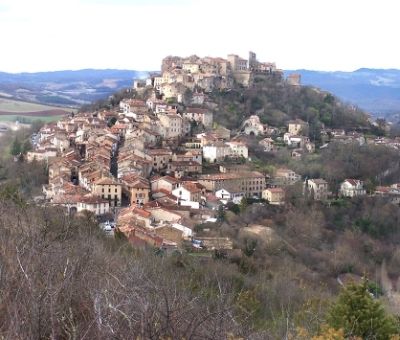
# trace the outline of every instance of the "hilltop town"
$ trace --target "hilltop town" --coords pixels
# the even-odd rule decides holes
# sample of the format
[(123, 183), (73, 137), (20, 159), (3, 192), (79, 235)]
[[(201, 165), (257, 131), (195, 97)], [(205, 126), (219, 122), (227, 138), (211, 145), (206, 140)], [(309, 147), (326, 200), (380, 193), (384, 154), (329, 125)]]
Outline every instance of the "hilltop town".
[[(259, 111), (246, 113), (235, 129), (229, 130), (215, 119), (219, 108), (212, 95), (216, 92), (227, 92), (239, 88), (254, 88), (261, 79), (282, 82), (296, 93), (301, 91), (300, 77), (295, 74), (283, 80), (283, 74), (274, 63), (257, 61), (256, 54), (250, 51), (248, 60), (230, 54), (227, 59), (191, 56), (187, 58), (169, 56), (162, 60), (161, 74), (155, 74), (144, 80), (135, 80), (132, 89), (112, 108), (77, 113), (66, 117), (56, 123), (43, 126), (33, 138), (34, 149), (26, 154), (27, 162), (44, 161), (48, 167), (48, 184), (43, 186), (44, 204), (63, 207), (72, 214), (90, 211), (103, 222), (103, 227), (112, 234), (116, 230), (124, 234), (133, 245), (148, 245), (168, 249), (176, 249), (186, 245), (211, 249), (232, 249), (233, 243), (226, 235), (210, 232), (200, 226), (209, 223), (220, 222), (226, 209), (234, 211), (243, 204), (254, 203), (284, 206), (288, 199), (287, 191), (297, 183), (303, 195), (311, 199), (325, 201), (333, 198), (362, 196), (368, 193), (361, 178), (344, 178), (339, 187), (333, 188), (325, 177), (309, 178), (296, 172), (280, 161), (273, 161), (285, 154), (293, 164), (333, 145), (383, 145), (393, 150), (399, 150), (400, 140), (366, 135), (362, 126), (359, 130), (332, 129), (321, 124), (318, 140), (310, 129), (310, 123), (299, 118), (286, 120), (285, 124), (277, 126), (264, 123)], [(374, 188), (369, 194), (391, 197), (397, 203), (400, 196), (399, 185)], [(272, 159), (272, 171), (265, 159)], [(322, 93), (321, 97), (327, 99), (329, 95)]]
[[(230, 89), (236, 83), (247, 87), (251, 85), (256, 74), (277, 74), (282, 75), (283, 71), (276, 68), (275, 63), (269, 62), (258, 62), (255, 52), (249, 52), (249, 58), (245, 59), (233, 54), (228, 55), (226, 59), (209, 57), (201, 58), (195, 55), (185, 58), (174, 56), (169, 56), (163, 59), (161, 69), (161, 74), (155, 74), (145, 80), (136, 80), (133, 88), (138, 89), (148, 86), (153, 86), (159, 93), (167, 98), (176, 97), (179, 102), (183, 101), (184, 91), (188, 89), (191, 90), (200, 90), (202, 92), (210, 92), (215, 89)], [(300, 80), (298, 75), (294, 75), (289, 78), (292, 82), (299, 85)], [(199, 96), (193, 101), (202, 104)]]
[[(357, 289), (355, 296), (365, 304), (375, 304), (378, 317), (390, 326), (384, 334), (398, 334), (397, 322), (389, 323), (392, 314), (400, 315), (400, 231), (400, 188), (399, 135), (383, 120), (372, 120), (369, 115), (350, 104), (345, 104), (329, 93), (302, 84), (299, 75), (286, 76), (272, 63), (258, 62), (253, 52), (247, 60), (231, 54), (228, 58), (166, 57), (162, 62), (161, 73), (149, 75), (148, 79), (135, 79), (130, 87), (72, 113), (53, 123), (34, 122), (29, 128), (3, 132), (0, 142), (0, 179), (1, 271), (0, 290), (5, 292), (0, 317), (3, 333), (15, 338), (50, 338), (86, 336), (91, 339), (127, 338), (298, 339), (346, 338), (337, 324), (325, 323), (335, 309), (339, 317), (353, 301), (346, 292)], [(380, 302), (388, 311), (385, 317)]]

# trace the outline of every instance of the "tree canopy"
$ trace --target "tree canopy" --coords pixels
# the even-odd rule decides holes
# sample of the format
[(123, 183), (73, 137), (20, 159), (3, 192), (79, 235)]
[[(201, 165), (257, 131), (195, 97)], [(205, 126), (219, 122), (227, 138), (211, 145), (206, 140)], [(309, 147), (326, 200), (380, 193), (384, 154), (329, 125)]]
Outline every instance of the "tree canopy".
[(361, 285), (351, 284), (342, 290), (337, 300), (332, 306), (328, 314), (328, 324), (335, 329), (343, 329), (345, 333), (346, 337), (360, 337), (363, 339), (387, 340), (399, 332), (399, 325), (394, 319), (386, 313), (381, 303), (377, 300), (373, 298), (368, 289), (368, 281), (365, 279)]

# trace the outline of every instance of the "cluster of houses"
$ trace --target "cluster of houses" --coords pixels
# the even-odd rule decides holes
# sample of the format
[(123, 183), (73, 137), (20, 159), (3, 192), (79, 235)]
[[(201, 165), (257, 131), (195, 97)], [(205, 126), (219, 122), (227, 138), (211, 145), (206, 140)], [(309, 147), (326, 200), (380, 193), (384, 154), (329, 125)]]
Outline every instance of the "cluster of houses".
[[(114, 219), (118, 230), (126, 235), (130, 242), (136, 245), (150, 244), (154, 246), (179, 247), (186, 239), (198, 244), (199, 238), (193, 231), (196, 225), (215, 219), (220, 205), (231, 203), (239, 204), (243, 198), (262, 199), (273, 205), (285, 204), (285, 192), (287, 187), (301, 181), (301, 176), (286, 167), (279, 168), (270, 176), (255, 170), (250, 166), (249, 148), (254, 147), (254, 139), (263, 152), (274, 152), (281, 147), (289, 148), (293, 158), (300, 158), (303, 154), (315, 152), (315, 146), (308, 138), (308, 123), (298, 119), (288, 122), (286, 128), (277, 128), (262, 123), (258, 115), (253, 115), (244, 121), (235, 137), (226, 127), (213, 125), (213, 106), (201, 99), (206, 97), (207, 83), (211, 77), (211, 83), (228, 86), (230, 81), (240, 82), (242, 76), (262, 72), (268, 73), (279, 72), (274, 64), (258, 62), (254, 53), (250, 53), (248, 61), (231, 54), (228, 58), (168, 57), (163, 60), (161, 77), (152, 78), (150, 84), (151, 91), (140, 99), (123, 99), (115, 109), (73, 114), (56, 122), (44, 125), (35, 137), (34, 150), (27, 153), (27, 162), (41, 161), (46, 163), (49, 175), (48, 182), (43, 188), (46, 204), (64, 207), (70, 213), (81, 213), (87, 210), (99, 217)], [(307, 179), (304, 183), (304, 193), (316, 200), (326, 200), (330, 195), (328, 184), (324, 179)], [(178, 92), (183, 96), (187, 88), (198, 88), (203, 90), (194, 94), (191, 105), (184, 105), (166, 100), (169, 96), (163, 86), (184, 85)], [(347, 179), (340, 186), (340, 196), (353, 197), (366, 194), (363, 182), (356, 179)], [(329, 132), (333, 140), (349, 140), (361, 142), (361, 135), (334, 130)], [(376, 194), (397, 196), (399, 187), (379, 187)], [(231, 244), (225, 240), (203, 239), (210, 244)], [(135, 81), (136, 93), (142, 82)], [(294, 86), (299, 79), (291, 77)]]
[[(329, 189), (328, 182), (323, 179), (310, 179), (304, 181), (304, 194), (309, 196), (309, 198), (323, 201), (335, 196)], [(338, 195), (340, 197), (354, 198), (367, 195), (367, 191), (364, 182), (358, 179), (345, 179), (340, 185)], [(396, 205), (400, 204), (400, 184), (396, 183), (388, 186), (378, 186), (369, 194), (378, 197), (384, 197), (391, 203)]]
[[(347, 131), (347, 132), (343, 129), (325, 129), (321, 131), (322, 138), (331, 142), (334, 142), (348, 144), (355, 143), (361, 146), (364, 145), (380, 145), (392, 148), (398, 150), (400, 149), (400, 137), (390, 138), (386, 137), (366, 136), (362, 133), (354, 131)], [(327, 147), (329, 144), (324, 144), (321, 148)]]
[[(248, 149), (245, 143), (232, 139), (229, 130), (222, 127), (212, 129), (213, 114), (209, 109), (188, 107), (182, 112), (178, 112), (177, 108), (159, 100), (122, 100), (117, 110), (74, 114), (54, 123), (45, 124), (38, 132), (34, 149), (27, 153), (27, 162), (42, 161), (46, 163), (49, 175), (48, 182), (43, 188), (46, 204), (64, 207), (70, 213), (89, 211), (95, 215), (116, 218), (117, 228), (126, 235), (132, 243), (177, 246), (184, 240), (193, 237), (194, 226), (214, 217), (221, 202), (239, 202), (243, 197), (262, 198), (267, 187), (265, 174), (247, 169), (238, 172), (232, 169), (210, 174), (203, 174), (204, 162), (213, 163), (229, 159), (248, 159)], [(191, 135), (192, 124), (202, 127), (202, 133)]]

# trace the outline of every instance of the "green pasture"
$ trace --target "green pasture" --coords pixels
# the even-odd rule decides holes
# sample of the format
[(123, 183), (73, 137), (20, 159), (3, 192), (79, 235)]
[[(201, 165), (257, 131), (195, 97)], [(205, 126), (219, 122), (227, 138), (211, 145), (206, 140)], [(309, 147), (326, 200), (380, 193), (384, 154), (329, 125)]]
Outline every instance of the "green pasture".
[(30, 112), (34, 112), (59, 109), (57, 110), (66, 110), (66, 112), (71, 112), (72, 109), (46, 105), (15, 100), (7, 98), (0, 98), (0, 111), (6, 112), (19, 113)]

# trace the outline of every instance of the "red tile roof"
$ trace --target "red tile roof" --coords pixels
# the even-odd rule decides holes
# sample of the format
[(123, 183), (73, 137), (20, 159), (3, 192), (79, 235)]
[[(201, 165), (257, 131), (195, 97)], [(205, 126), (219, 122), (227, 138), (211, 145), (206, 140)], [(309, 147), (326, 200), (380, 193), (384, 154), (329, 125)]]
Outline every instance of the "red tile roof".
[(91, 204), (95, 204), (108, 203), (108, 201), (100, 197), (92, 195), (85, 195), (87, 196), (83, 196), (78, 199), (78, 202), (82, 203)]
[(111, 178), (103, 177), (94, 182), (94, 184), (99, 185), (122, 185), (115, 180), (116, 179)]
[(134, 207), (134, 209), (132, 211), (133, 214), (136, 214), (140, 216), (145, 218), (149, 218), (151, 215), (151, 213), (143, 209), (136, 207)]

